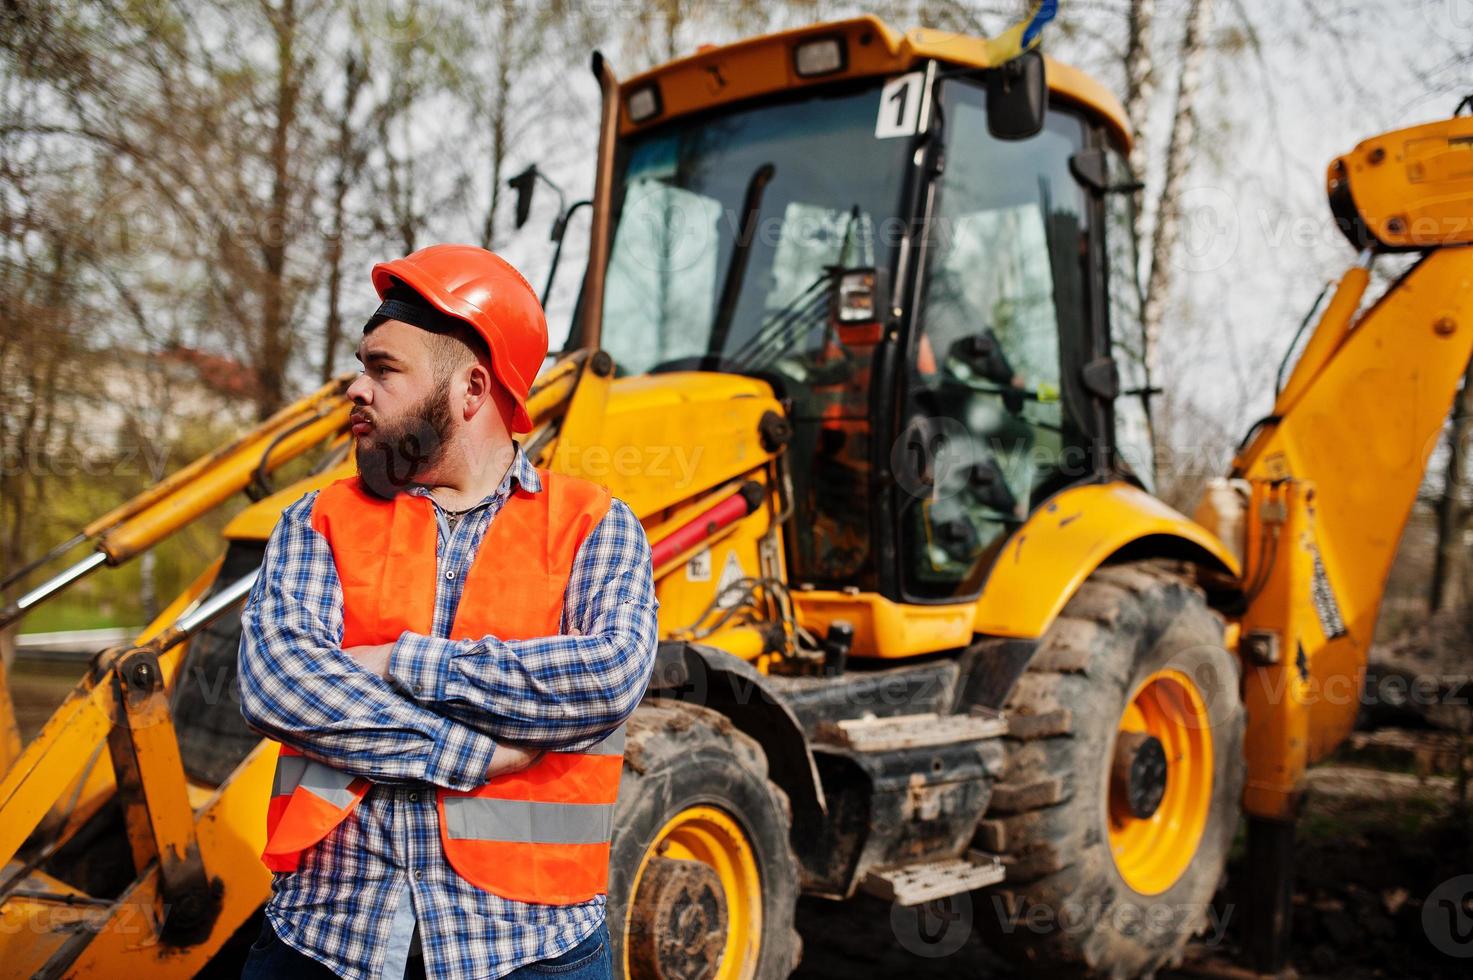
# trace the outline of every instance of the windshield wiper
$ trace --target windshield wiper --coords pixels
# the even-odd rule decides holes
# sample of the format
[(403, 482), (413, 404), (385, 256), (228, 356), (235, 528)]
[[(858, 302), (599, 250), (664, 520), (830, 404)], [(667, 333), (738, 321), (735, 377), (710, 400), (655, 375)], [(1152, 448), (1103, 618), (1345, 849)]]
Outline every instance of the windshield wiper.
[(825, 268), (783, 307), (770, 315), (748, 341), (728, 358), (731, 365), (741, 369), (765, 367), (768, 362), (784, 353), (794, 337), (794, 327), (799, 328), (798, 337), (811, 324), (815, 316), (826, 312), (830, 304), (830, 283), (840, 270), (836, 265)]
[(757, 229), (757, 222), (765, 189), (775, 174), (775, 167), (770, 161), (757, 167), (749, 179), (744, 196), (742, 224), (735, 242), (726, 273), (703, 368), (707, 370), (715, 369), (720, 362), (720, 352), (724, 350), (747, 267), (747, 262)]
[[(765, 367), (770, 360), (784, 353), (788, 345), (805, 331), (814, 315), (827, 312), (831, 298), (830, 294), (832, 281), (845, 270), (855, 227), (862, 212), (857, 202), (851, 206), (842, 236), (837, 264), (823, 267), (817, 276), (780, 309), (769, 315), (754, 334), (729, 360), (736, 366), (742, 368)], [(813, 296), (822, 287), (823, 292)]]

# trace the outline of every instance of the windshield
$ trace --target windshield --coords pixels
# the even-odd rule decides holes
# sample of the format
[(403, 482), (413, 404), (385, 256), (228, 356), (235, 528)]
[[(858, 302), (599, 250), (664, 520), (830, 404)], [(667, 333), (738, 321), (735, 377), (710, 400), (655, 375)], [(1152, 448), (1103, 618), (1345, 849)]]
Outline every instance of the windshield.
[(602, 343), (624, 375), (674, 369), (781, 370), (784, 354), (821, 345), (833, 272), (838, 267), (875, 266), (887, 270), (901, 235), (895, 219), (910, 141), (877, 124), (881, 103), (879, 84), (855, 92), (808, 94), (782, 104), (769, 104), (671, 124), (633, 139), (622, 148), (615, 230), (606, 282)]

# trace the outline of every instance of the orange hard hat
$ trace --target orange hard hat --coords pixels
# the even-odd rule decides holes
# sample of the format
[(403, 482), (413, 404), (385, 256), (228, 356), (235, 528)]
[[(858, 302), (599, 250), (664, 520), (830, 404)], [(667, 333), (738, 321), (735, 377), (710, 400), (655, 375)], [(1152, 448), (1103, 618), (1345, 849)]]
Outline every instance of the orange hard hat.
[(397, 281), (409, 287), (440, 311), (466, 322), (485, 340), (490, 352), (491, 368), (498, 381), (516, 399), (513, 432), (525, 432), (533, 428), (525, 407), (529, 389), (548, 351), (548, 336), (544, 312), (533, 288), (513, 266), (491, 251), (470, 245), (440, 244), (420, 249), (403, 258), (377, 264), (372, 269), (372, 282), (381, 300)]

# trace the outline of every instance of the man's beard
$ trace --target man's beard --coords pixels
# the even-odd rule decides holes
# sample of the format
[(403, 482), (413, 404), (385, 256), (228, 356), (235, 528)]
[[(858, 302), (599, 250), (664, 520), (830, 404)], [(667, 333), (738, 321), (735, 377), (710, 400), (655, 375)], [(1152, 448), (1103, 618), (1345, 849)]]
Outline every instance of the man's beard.
[(392, 419), (371, 419), (374, 426), (368, 435), (357, 440), (354, 452), (362, 485), (378, 497), (390, 499), (416, 483), (442, 460), (446, 452), (453, 419), (450, 407), (450, 386), (447, 378), (417, 405)]

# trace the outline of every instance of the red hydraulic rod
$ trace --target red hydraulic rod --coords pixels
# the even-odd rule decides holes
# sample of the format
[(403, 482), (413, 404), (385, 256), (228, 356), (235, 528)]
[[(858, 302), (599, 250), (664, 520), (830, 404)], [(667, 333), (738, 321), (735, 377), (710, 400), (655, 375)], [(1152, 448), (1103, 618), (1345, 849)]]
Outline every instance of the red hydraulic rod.
[(719, 531), (754, 512), (763, 500), (764, 492), (762, 485), (755, 481), (748, 481), (734, 493), (718, 502), (652, 545), (652, 566), (657, 569), (676, 556), (711, 537)]

